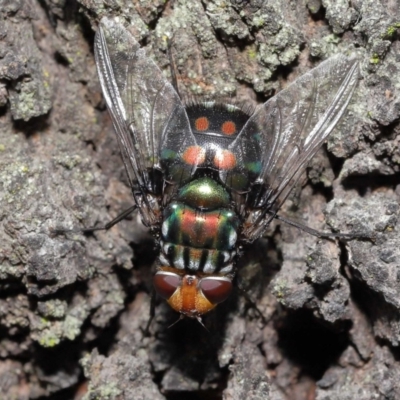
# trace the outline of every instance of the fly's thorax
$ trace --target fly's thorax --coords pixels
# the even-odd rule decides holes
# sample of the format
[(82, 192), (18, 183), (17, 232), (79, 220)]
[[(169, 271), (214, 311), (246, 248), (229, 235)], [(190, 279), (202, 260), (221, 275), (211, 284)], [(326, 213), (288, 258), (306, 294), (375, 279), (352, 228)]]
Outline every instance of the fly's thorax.
[(160, 267), (154, 277), (153, 283), (156, 291), (161, 297), (165, 298), (171, 307), (176, 311), (188, 317), (197, 318), (213, 309), (218, 304), (224, 301), (229, 295), (232, 289), (232, 276), (199, 274), (193, 275), (171, 267)]
[(228, 208), (230, 204), (230, 196), (224, 187), (215, 181), (215, 180), (208, 177), (202, 177), (192, 181), (181, 188), (178, 195), (178, 201), (184, 203), (190, 207), (202, 210), (215, 210), (221, 208)]
[[(261, 154), (259, 126), (249, 121), (250, 111), (231, 104), (219, 104), (213, 101), (187, 105), (185, 108), (187, 119), (190, 125), (190, 134), (184, 135), (166, 135), (160, 155), (160, 162), (169, 182), (174, 182), (178, 184), (189, 182), (198, 171), (211, 170), (225, 186), (232, 190), (242, 192), (249, 190), (253, 181), (257, 178), (261, 171)], [(181, 139), (180, 145), (177, 149), (177, 137)], [(242, 130), (246, 127), (246, 131), (243, 135)]]

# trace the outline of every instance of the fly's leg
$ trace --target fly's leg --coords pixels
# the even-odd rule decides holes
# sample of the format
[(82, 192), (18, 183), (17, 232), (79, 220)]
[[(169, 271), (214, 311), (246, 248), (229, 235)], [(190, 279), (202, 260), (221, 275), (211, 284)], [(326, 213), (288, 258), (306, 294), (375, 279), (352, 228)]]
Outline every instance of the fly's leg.
[(150, 336), (150, 326), (153, 319), (155, 315), (156, 299), (156, 293), (154, 289), (155, 288), (152, 288), (150, 296), (151, 296), (150, 304), (149, 317), (145, 330), (143, 331), (143, 335), (146, 337)]
[(256, 311), (263, 323), (263, 324), (267, 324), (267, 322), (263, 314), (256, 304), (251, 298), (244, 287), (243, 287), (242, 283), (238, 278), (236, 281), (236, 285), (241, 295), (243, 295), (243, 296), (250, 306), (252, 308)]
[(343, 233), (321, 232), (298, 222), (289, 219), (280, 215), (272, 213), (274, 218), (287, 224), (319, 238), (331, 239), (334, 238), (351, 240), (354, 239), (373, 239), (375, 235), (371, 234), (367, 234), (363, 233), (364, 234)]
[(106, 230), (110, 229), (112, 227), (124, 219), (132, 213), (137, 209), (137, 208), (136, 204), (124, 211), (115, 218), (103, 226), (99, 226), (87, 228), (79, 229), (70, 229), (72, 230), (66, 229), (56, 229), (52, 230), (54, 234), (75, 233), (91, 233), (95, 231)]
[(137, 205), (134, 205), (124, 211), (115, 218), (103, 226), (99, 227), (86, 228), (82, 229), (83, 234), (84, 233), (90, 233), (96, 231), (103, 230), (107, 230), (126, 218), (127, 217), (137, 209)]

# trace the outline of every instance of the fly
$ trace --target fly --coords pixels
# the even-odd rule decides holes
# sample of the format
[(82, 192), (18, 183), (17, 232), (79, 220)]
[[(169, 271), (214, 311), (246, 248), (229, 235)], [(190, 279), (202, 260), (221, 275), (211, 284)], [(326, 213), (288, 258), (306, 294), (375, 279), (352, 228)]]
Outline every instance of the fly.
[(185, 104), (176, 90), (118, 19), (103, 18), (95, 37), (95, 58), (103, 94), (114, 125), (135, 203), (134, 208), (139, 211), (143, 222), (158, 240), (160, 250), (153, 282), (155, 290), (175, 310), (185, 316), (199, 319), (228, 297), (231, 291), (240, 245), (252, 242), (261, 236), (273, 218), (280, 218), (277, 213), (309, 161), (327, 138), (346, 110), (358, 82), (358, 63), (356, 59), (338, 55), (322, 63), (250, 113), (236, 105), (213, 102)]

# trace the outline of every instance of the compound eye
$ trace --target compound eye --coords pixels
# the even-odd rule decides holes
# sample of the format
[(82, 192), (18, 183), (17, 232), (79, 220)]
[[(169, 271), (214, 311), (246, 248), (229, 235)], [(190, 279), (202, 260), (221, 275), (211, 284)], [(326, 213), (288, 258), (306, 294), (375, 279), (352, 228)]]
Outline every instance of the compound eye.
[(220, 303), (227, 299), (232, 289), (232, 283), (229, 278), (215, 277), (208, 278), (203, 278), (200, 283), (200, 287), (204, 296), (213, 304)]
[(165, 272), (161, 271), (156, 273), (153, 279), (153, 284), (156, 291), (159, 295), (165, 299), (169, 299), (180, 285), (181, 280), (180, 276), (174, 273), (170, 272)]

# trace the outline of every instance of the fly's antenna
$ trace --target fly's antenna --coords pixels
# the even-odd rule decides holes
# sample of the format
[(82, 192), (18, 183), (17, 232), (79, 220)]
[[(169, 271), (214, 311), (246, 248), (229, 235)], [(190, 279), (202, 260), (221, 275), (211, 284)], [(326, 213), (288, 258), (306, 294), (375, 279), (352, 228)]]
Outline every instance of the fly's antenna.
[(197, 320), (204, 329), (209, 333), (209, 331), (202, 321), (202, 320), (201, 316), (197, 316), (196, 318)]
[(180, 314), (180, 317), (173, 323), (169, 326), (168, 325), (168, 329), (172, 328), (172, 327), (182, 320), (184, 319), (184, 315), (182, 314)]

